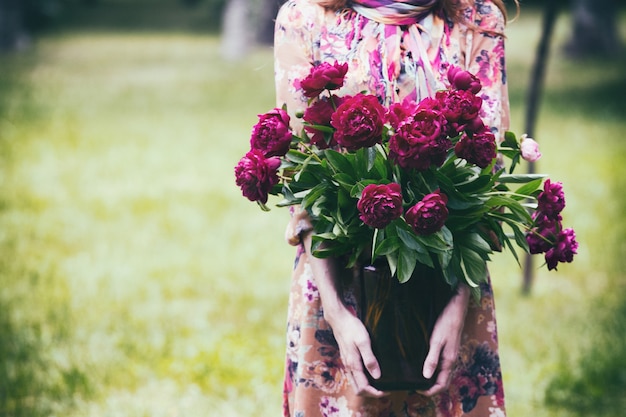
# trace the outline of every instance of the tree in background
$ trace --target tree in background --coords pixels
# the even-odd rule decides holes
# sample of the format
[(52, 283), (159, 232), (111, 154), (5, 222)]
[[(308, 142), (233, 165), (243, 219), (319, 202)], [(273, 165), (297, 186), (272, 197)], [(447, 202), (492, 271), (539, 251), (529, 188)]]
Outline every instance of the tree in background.
[(610, 57), (616, 55), (621, 48), (621, 44), (617, 29), (618, 8), (617, 4), (617, 0), (572, 0), (573, 30), (572, 37), (566, 46), (566, 50), (569, 55), (573, 57), (600, 56)]

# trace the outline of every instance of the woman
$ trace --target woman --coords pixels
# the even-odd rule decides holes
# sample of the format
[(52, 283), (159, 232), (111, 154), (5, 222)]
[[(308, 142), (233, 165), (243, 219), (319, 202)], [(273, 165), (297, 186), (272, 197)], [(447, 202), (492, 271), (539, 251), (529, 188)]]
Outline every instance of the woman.
[[(431, 338), (430, 350), (423, 369), (426, 378), (436, 374), (436, 383), (425, 392), (381, 392), (369, 384), (367, 373), (377, 379), (380, 375), (380, 367), (373, 353), (368, 332), (356, 315), (356, 295), (351, 281), (339, 278), (346, 273), (336, 260), (318, 259), (311, 255), (311, 229), (306, 213), (296, 212), (286, 232), (287, 240), (298, 247), (289, 305), (287, 358), (284, 391), (284, 415), (298, 417), (327, 416), (505, 416), (504, 399), (497, 347), (497, 338), (491, 285), (483, 285), (480, 303), (470, 300), (468, 287), (460, 286), (437, 320)], [(312, 66), (322, 62), (348, 63), (349, 68), (344, 85), (337, 95), (355, 94), (362, 91), (377, 95), (384, 105), (408, 99), (418, 101), (444, 87), (448, 67), (455, 65), (474, 73), (482, 82), (482, 118), (496, 135), (501, 137), (508, 126), (508, 102), (504, 61), (504, 31), (505, 10), (501, 0), (351, 0), (288, 0), (277, 16), (275, 38), (275, 70), (278, 107), (286, 104), (292, 116), (306, 108), (307, 102), (297, 83), (308, 74)], [(292, 117), (297, 131), (301, 129), (298, 118)]]

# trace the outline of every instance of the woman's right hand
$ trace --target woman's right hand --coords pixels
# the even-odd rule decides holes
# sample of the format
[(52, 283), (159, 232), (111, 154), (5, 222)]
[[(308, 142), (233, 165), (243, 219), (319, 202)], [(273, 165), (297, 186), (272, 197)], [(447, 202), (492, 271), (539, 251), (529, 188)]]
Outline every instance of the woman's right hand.
[[(299, 235), (301, 237), (322, 303), (324, 318), (332, 329), (347, 376), (351, 379), (356, 393), (363, 396), (382, 397), (385, 393), (371, 386), (368, 380), (366, 371), (375, 379), (380, 377), (381, 373), (378, 362), (372, 351), (371, 342), (368, 331), (364, 325), (344, 304), (340, 294), (336, 261), (332, 258), (317, 258), (311, 254), (311, 230), (307, 230)], [(298, 216), (296, 221), (301, 221), (310, 224), (306, 211), (295, 212), (294, 217)]]
[(366, 328), (360, 320), (344, 307), (332, 315), (324, 313), (324, 317), (331, 327), (339, 348), (340, 353), (346, 374), (351, 380), (358, 395), (378, 398), (387, 394), (379, 390), (370, 385), (366, 372), (367, 372), (375, 379), (379, 378), (381, 374), (380, 366), (372, 350), (370, 337)]

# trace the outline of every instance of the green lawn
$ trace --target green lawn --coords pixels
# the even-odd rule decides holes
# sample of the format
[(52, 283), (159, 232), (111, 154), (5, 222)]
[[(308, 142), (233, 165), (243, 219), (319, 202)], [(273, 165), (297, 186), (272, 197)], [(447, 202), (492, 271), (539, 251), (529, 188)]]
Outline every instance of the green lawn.
[[(280, 415), (285, 313), (293, 251), (282, 239), (287, 213), (277, 208), (266, 214), (242, 197), (233, 180), (233, 166), (247, 148), (250, 129), (258, 114), (274, 106), (271, 50), (259, 50), (243, 62), (230, 63), (220, 60), (218, 39), (201, 33), (89, 30), (76, 28), (41, 37), (30, 51), (0, 58), (0, 416), (275, 416)], [(520, 296), (520, 269), (509, 254), (499, 255), (492, 268), (497, 300), (502, 359), (509, 413), (512, 417), (568, 415), (566, 411), (544, 406), (544, 391), (556, 374), (577, 362), (600, 339), (593, 320), (616, 285), (623, 287), (625, 146), (620, 136), (626, 126), (624, 64), (564, 61), (556, 48), (549, 67), (547, 94), (536, 135), (544, 154), (539, 169), (564, 182), (568, 201), (566, 222), (576, 228), (581, 248), (576, 262), (550, 274), (538, 269), (532, 296)], [(514, 130), (523, 134), (523, 99), (539, 26), (537, 16), (529, 12), (510, 26), (508, 50)], [(561, 20), (556, 34), (560, 42), (568, 35), (568, 21)]]

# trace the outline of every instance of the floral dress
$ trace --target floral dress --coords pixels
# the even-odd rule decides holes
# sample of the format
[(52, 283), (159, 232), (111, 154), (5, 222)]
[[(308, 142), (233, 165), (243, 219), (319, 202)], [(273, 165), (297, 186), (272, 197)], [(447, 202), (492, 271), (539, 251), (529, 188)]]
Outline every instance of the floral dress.
[[(294, 115), (305, 110), (307, 101), (297, 83), (307, 75), (312, 65), (322, 62), (348, 63), (349, 69), (346, 80), (338, 95), (356, 94), (362, 91), (377, 95), (384, 104), (410, 99), (417, 101), (446, 85), (446, 72), (450, 65), (459, 66), (477, 75), (484, 86), (479, 94), (483, 99), (482, 118), (499, 138), (508, 127), (508, 101), (504, 60), (504, 16), (490, 0), (478, 0), (465, 10), (465, 24), (455, 24), (438, 15), (430, 15), (418, 24), (407, 26), (391, 26), (370, 20), (352, 10), (327, 11), (313, 0), (289, 0), (281, 9), (277, 17), (275, 37), (275, 71), (278, 106), (287, 105), (295, 130), (301, 129), (301, 123)], [(505, 416), (504, 397), (499, 359), (493, 294), (490, 283), (483, 285), (480, 302), (471, 301), (466, 317), (458, 360), (448, 390), (434, 397), (425, 397), (415, 392), (397, 391), (378, 399), (357, 396), (343, 367), (337, 345), (330, 327), (323, 317), (323, 309), (317, 288), (304, 248), (300, 245), (297, 249), (288, 309), (287, 344), (283, 402), (284, 416), (301, 417), (400, 417)], [(343, 295), (345, 304), (357, 314), (357, 286), (349, 279), (344, 279)]]

